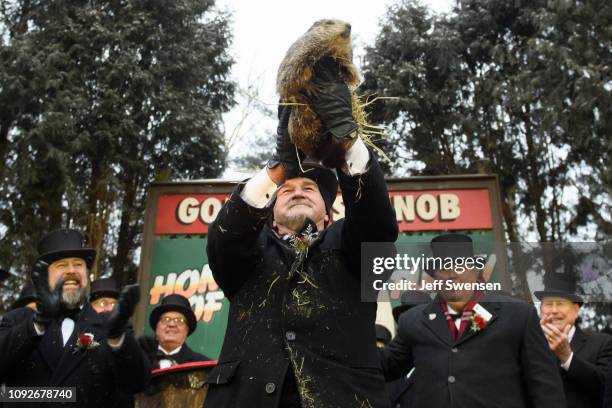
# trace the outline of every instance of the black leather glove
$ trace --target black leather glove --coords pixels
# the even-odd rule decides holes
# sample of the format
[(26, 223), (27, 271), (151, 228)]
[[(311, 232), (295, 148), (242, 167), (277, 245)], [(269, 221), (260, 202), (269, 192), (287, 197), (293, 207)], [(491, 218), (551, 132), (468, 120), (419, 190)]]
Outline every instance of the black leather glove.
[(299, 172), (299, 163), (305, 156), (291, 141), (289, 134), (288, 125), (291, 111), (291, 107), (287, 105), (279, 105), (278, 112), (278, 117), (279, 121), (277, 129), (276, 148), (275, 152), (268, 162), (267, 166), (274, 169), (277, 165), (281, 165), (285, 170), (287, 178), (295, 177)]
[(314, 70), (313, 82), (316, 86), (317, 92), (309, 98), (310, 105), (317, 114), (323, 124), (327, 129), (335, 138), (340, 139), (348, 138), (352, 133), (358, 129), (358, 125), (352, 115), (352, 104), (350, 91), (346, 83), (337, 78), (338, 64), (329, 56), (325, 56), (315, 65)]
[(58, 316), (61, 308), (61, 299), (64, 279), (60, 278), (52, 291), (50, 288), (48, 278), (48, 268), (49, 264), (39, 259), (34, 265), (32, 269), (32, 280), (36, 295), (36, 301), (37, 309), (34, 315), (34, 322), (45, 327), (49, 324), (49, 322)]
[(107, 337), (110, 339), (115, 339), (120, 337), (126, 330), (130, 318), (133, 314), (140, 297), (139, 284), (133, 284), (125, 287), (120, 294), (118, 303), (111, 313), (106, 323), (107, 331)]

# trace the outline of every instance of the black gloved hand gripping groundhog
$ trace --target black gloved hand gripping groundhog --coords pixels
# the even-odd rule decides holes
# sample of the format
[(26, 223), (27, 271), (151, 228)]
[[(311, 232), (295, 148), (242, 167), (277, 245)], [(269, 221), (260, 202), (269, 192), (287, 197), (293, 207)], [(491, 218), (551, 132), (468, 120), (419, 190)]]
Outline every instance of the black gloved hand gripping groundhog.
[[(292, 103), (289, 124), (289, 134), (293, 143), (311, 158), (322, 162), (325, 166), (335, 168), (343, 164), (346, 151), (353, 145), (359, 132), (358, 125), (347, 108), (354, 112), (361, 109), (355, 90), (361, 79), (358, 69), (352, 62), (351, 25), (340, 20), (321, 20), (314, 23), (311, 28), (290, 47), (278, 70), (277, 81), (277, 90), (283, 103)], [(326, 106), (324, 112), (316, 105)], [(339, 100), (334, 104), (334, 98)], [(320, 115), (316, 113), (318, 107)]]

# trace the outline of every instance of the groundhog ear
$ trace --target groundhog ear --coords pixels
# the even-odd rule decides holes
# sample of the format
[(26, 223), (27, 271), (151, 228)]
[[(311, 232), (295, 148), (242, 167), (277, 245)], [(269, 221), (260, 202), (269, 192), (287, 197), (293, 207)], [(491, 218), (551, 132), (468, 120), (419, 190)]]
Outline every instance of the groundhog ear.
[(314, 67), (314, 78), (323, 81), (333, 81), (337, 78), (338, 70), (338, 65), (330, 55), (325, 55)]

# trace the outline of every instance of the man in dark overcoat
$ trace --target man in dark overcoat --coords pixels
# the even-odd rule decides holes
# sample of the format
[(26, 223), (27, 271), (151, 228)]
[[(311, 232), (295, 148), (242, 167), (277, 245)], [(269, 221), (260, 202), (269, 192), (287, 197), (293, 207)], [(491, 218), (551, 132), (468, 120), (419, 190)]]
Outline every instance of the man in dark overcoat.
[[(414, 371), (412, 368), (407, 374), (397, 379), (386, 384), (387, 389), (391, 403), (391, 408), (412, 408), (414, 396), (411, 391), (414, 383), (413, 377)], [(402, 293), (400, 300), (400, 304), (396, 306), (392, 309), (394, 320), (397, 326), (400, 317), (405, 312), (418, 305), (427, 304), (431, 302), (431, 298), (427, 293), (414, 290), (409, 290)]]
[(551, 351), (557, 359), (557, 369), (561, 372), (568, 408), (600, 408), (603, 403), (606, 376), (608, 368), (612, 361), (612, 336), (604, 333), (583, 332), (577, 324), (580, 306), (584, 303), (582, 297), (575, 293), (574, 283), (559, 274), (549, 282), (545, 290), (534, 292), (535, 296), (541, 300), (540, 308), (541, 326)]
[[(313, 408), (388, 407), (388, 399), (377, 355), (375, 329), (376, 303), (361, 303), (360, 274), (361, 243), (366, 242), (394, 242), (399, 231), (380, 165), (358, 137), (344, 156), (345, 163), (337, 172), (345, 208), (345, 218), (330, 224), (331, 207), (336, 197), (338, 182), (333, 171), (320, 166), (297, 162), (295, 146), (290, 141), (287, 127), (290, 111), (289, 106), (280, 106), (276, 154), (266, 168), (235, 190), (210, 228), (207, 251), (214, 278), (230, 301), (229, 322), (218, 365), (207, 378), (210, 386), (206, 404), (215, 407), (263, 408), (288, 407)], [(320, 92), (310, 100), (310, 107), (317, 113), (325, 128), (321, 138), (351, 139), (358, 126), (353, 118), (349, 90), (324, 66), (315, 73)]]
[[(428, 270), (435, 282), (440, 281), (443, 285), (431, 303), (414, 307), (401, 315), (397, 334), (388, 347), (381, 350), (382, 366), (388, 381), (406, 375), (414, 366), (413, 407), (528, 408), (543, 408), (564, 407), (565, 403), (560, 376), (539, 325), (539, 319), (533, 305), (500, 294), (488, 293), (472, 289), (480, 282), (482, 270), (462, 267), (460, 272), (457, 267)], [(472, 259), (471, 264), (476, 265), (471, 238), (461, 234), (445, 234), (432, 239), (433, 256), (440, 259)], [(462, 286), (446, 286), (447, 281)]]
[(178, 294), (173, 294), (164, 298), (161, 304), (154, 308), (149, 319), (150, 326), (155, 331), (155, 336), (143, 336), (138, 339), (139, 343), (149, 358), (153, 369), (167, 368), (173, 365), (202, 361), (211, 361), (208, 357), (191, 349), (186, 342), (187, 337), (194, 333), (197, 326), (197, 320), (187, 298)]
[[(126, 286), (120, 297), (119, 304), (111, 314), (97, 314), (87, 301), (89, 289), (88, 271), (95, 258), (95, 250), (84, 247), (82, 234), (75, 230), (62, 229), (48, 233), (38, 245), (39, 257), (32, 270), (32, 279), (36, 291), (37, 311), (24, 307), (13, 310), (5, 315), (0, 326), (0, 381), (11, 387), (76, 387), (76, 407), (112, 407), (117, 405), (118, 392), (135, 393), (144, 389), (150, 378), (150, 366), (132, 333), (128, 321), (138, 301), (139, 294), (138, 285)], [(30, 404), (19, 403), (14, 406), (53, 406), (47, 403), (38, 404), (34, 401)]]

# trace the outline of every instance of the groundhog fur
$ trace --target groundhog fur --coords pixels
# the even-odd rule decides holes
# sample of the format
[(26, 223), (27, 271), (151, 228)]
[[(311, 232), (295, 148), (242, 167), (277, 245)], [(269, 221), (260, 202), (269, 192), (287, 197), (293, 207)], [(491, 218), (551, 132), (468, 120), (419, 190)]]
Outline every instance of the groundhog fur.
[(354, 143), (354, 139), (339, 141), (329, 134), (324, 134), (322, 124), (313, 110), (308, 107), (308, 96), (316, 94), (317, 90), (312, 81), (314, 66), (325, 56), (331, 56), (337, 65), (337, 77), (348, 84), (354, 104), (356, 100), (355, 89), (361, 80), (359, 71), (352, 61), (351, 25), (339, 20), (325, 20), (316, 21), (306, 33), (291, 45), (279, 67), (277, 78), (277, 91), (280, 95), (281, 103), (296, 103), (301, 105), (293, 105), (289, 122), (289, 134), (294, 144), (311, 158), (322, 161), (327, 167), (338, 167), (343, 163), (346, 150)]

